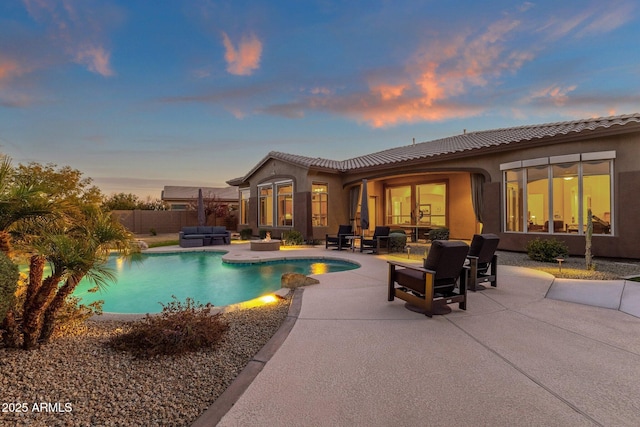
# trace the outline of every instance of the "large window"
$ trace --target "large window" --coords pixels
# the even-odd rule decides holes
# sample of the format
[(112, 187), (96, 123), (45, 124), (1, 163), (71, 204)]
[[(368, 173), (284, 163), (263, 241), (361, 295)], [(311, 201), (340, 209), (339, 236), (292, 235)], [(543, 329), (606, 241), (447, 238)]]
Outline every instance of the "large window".
[(249, 200), (250, 194), (249, 189), (241, 189), (240, 192), (240, 209), (239, 224), (249, 224)]
[(549, 176), (548, 165), (527, 168), (527, 184), (526, 188), (527, 194), (527, 207), (528, 227), (529, 231), (539, 231), (548, 226), (549, 212)]
[(444, 182), (436, 182), (411, 185), (388, 187), (386, 190), (386, 225), (409, 225), (431, 227), (443, 227), (447, 226), (447, 184)]
[(312, 224), (314, 226), (328, 226), (328, 185), (324, 183), (312, 183)]
[(571, 155), (519, 162), (503, 165), (505, 198), (504, 225), (506, 231), (523, 232), (562, 233), (583, 234), (587, 232), (590, 214), (594, 234), (612, 234), (612, 177), (614, 152), (603, 152)]
[(506, 198), (505, 203), (506, 222), (505, 231), (523, 231), (523, 212), (522, 183), (523, 171), (519, 169), (517, 170), (506, 170), (504, 179), (505, 185), (505, 194)]
[(278, 183), (276, 184), (277, 194), (277, 215), (278, 221), (277, 225), (283, 227), (289, 227), (293, 226), (293, 184), (290, 182)]
[(292, 227), (294, 219), (293, 216), (293, 181), (283, 181), (275, 183), (266, 183), (258, 185), (258, 212), (259, 226), (274, 227)]
[(259, 226), (273, 226), (273, 187), (270, 183), (269, 185), (258, 186), (259, 198)]
[(400, 186), (398, 187), (392, 187), (387, 189), (386, 201), (387, 211), (387, 225), (409, 225), (413, 224), (412, 215), (413, 210), (412, 193), (412, 186)]

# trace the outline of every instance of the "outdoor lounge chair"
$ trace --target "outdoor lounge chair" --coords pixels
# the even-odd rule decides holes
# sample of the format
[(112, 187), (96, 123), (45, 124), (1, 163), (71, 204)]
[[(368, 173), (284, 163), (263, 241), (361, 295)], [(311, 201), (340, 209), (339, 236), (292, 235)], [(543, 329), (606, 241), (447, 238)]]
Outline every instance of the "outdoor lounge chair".
[(353, 236), (353, 229), (352, 225), (340, 225), (338, 231), (337, 235), (331, 235), (327, 234), (325, 240), (325, 249), (328, 249), (330, 247), (335, 247), (338, 251), (349, 247), (351, 243), (347, 238), (347, 236)]
[(476, 234), (473, 237), (467, 258), (470, 266), (468, 290), (474, 291), (486, 289), (481, 283), (489, 282), (492, 287), (497, 287), (497, 256), (495, 252), (498, 246), (500, 238), (494, 234)]
[(461, 310), (466, 310), (467, 292), (467, 270), (464, 266), (469, 247), (466, 243), (459, 241), (450, 241), (436, 240), (432, 244), (428, 257), (424, 260), (424, 268), (418, 266), (389, 261), (388, 300), (393, 301), (395, 297), (406, 301), (405, 308), (422, 313), (429, 317), (435, 314), (447, 314), (452, 310), (446, 305), (457, 302)]
[(361, 253), (365, 250), (371, 250), (371, 253), (379, 253), (380, 248), (389, 248), (389, 241), (390, 227), (386, 226), (376, 226), (374, 230), (374, 234), (371, 239), (362, 238), (361, 242), (360, 251)]

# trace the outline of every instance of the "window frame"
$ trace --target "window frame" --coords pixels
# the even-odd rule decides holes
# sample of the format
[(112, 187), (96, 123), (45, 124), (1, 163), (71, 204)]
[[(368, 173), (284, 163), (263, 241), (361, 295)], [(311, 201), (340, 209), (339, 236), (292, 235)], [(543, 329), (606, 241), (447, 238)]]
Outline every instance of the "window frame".
[[(591, 201), (591, 196), (585, 193), (585, 176), (608, 176), (608, 201), (603, 202), (609, 210), (603, 214), (608, 216), (608, 233), (593, 233), (598, 236), (615, 236), (614, 208), (615, 204), (614, 182), (615, 170), (615, 151), (565, 155), (546, 158), (512, 162), (500, 165), (502, 176), (502, 186), (503, 192), (501, 200), (502, 229), (505, 233), (571, 235), (586, 235), (586, 212), (587, 206)], [(548, 188), (547, 225), (541, 229), (531, 222), (529, 204), (530, 200), (529, 187), (530, 182), (528, 177), (530, 169), (541, 169), (545, 164), (547, 169)], [(569, 208), (555, 206), (557, 200), (568, 200), (563, 186), (562, 194), (558, 193), (557, 187), (559, 178), (567, 179), (557, 172), (559, 167), (571, 167), (573, 164), (576, 168), (576, 172), (572, 173), (570, 178), (577, 178), (577, 194), (570, 198), (568, 202), (576, 205)], [(513, 187), (515, 182), (518, 186), (521, 212), (515, 223), (509, 221), (509, 210), (514, 202), (509, 198), (512, 193), (508, 190)], [(607, 163), (608, 175), (584, 175), (585, 165), (594, 165), (598, 163)], [(563, 221), (562, 230), (558, 231), (558, 227), (552, 221)], [(516, 180), (510, 179), (509, 173), (519, 174)], [(565, 217), (570, 210), (571, 223), (566, 222)], [(562, 206), (566, 206), (567, 202), (560, 202)], [(557, 213), (562, 209), (562, 214)], [(577, 200), (573, 201), (576, 196)]]
[[(311, 201), (311, 211), (312, 227), (328, 227), (329, 207), (328, 199), (329, 197), (329, 185), (325, 182), (312, 182)], [(315, 191), (315, 186), (324, 187), (324, 191)], [(314, 200), (315, 196), (319, 197), (319, 200)], [(316, 206), (318, 206), (318, 212), (316, 212)], [(323, 211), (323, 206), (324, 208), (324, 214)]]

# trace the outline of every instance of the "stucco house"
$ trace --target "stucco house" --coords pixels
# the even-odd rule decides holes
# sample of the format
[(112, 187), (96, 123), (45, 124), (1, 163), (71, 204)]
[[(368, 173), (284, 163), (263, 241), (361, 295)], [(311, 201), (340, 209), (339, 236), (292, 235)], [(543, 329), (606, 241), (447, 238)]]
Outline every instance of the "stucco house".
[(286, 230), (296, 229), (309, 239), (324, 239), (326, 234), (335, 233), (341, 223), (359, 224), (359, 197), (363, 179), (367, 179), (370, 219), (370, 233), (377, 224), (403, 228), (415, 238), (423, 237), (424, 232), (434, 227), (449, 227), (451, 239), (469, 239), (477, 232), (491, 232), (501, 236), (500, 249), (522, 251), (528, 240), (539, 237), (554, 237), (567, 243), (572, 254), (584, 254), (587, 217), (590, 212), (593, 217), (593, 255), (640, 259), (640, 223), (637, 219), (640, 205), (640, 114), (625, 115), (464, 133), (456, 136), (394, 148), (346, 160), (315, 158), (272, 151), (243, 176), (226, 182), (240, 189), (240, 228), (251, 228), (256, 235), (259, 229), (270, 229), (275, 236)]

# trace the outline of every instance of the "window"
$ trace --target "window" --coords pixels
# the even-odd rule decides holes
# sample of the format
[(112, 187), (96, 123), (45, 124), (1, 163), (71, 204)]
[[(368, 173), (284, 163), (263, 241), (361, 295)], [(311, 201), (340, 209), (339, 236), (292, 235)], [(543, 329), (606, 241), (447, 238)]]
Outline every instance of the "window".
[(240, 191), (240, 214), (239, 218), (240, 224), (249, 224), (249, 200), (250, 194), (249, 189), (244, 189)]
[(523, 231), (523, 215), (522, 182), (523, 172), (521, 168), (520, 170), (509, 170), (505, 172), (505, 191), (506, 199), (505, 203), (506, 211), (506, 231)]
[(312, 183), (312, 193), (311, 197), (312, 201), (312, 226), (328, 226), (328, 185), (324, 183)]
[(549, 220), (549, 170), (548, 165), (544, 165), (527, 168), (527, 185), (526, 189), (527, 195), (527, 203), (528, 231), (541, 231), (548, 226)]
[(582, 206), (584, 221), (591, 210), (592, 218), (593, 234), (611, 234), (611, 161), (596, 161), (592, 162), (583, 163), (582, 173), (583, 181), (583, 201)]
[[(552, 210), (553, 220), (553, 232), (557, 233), (566, 232), (578, 232), (580, 220), (579, 215), (579, 178), (578, 173), (579, 167), (579, 163), (552, 164), (553, 178), (553, 206)], [(543, 231), (549, 231), (547, 227)]]
[(273, 188), (271, 184), (267, 185), (258, 187), (259, 197), (259, 210), (258, 214), (259, 218), (259, 226), (273, 226)]
[(435, 226), (447, 227), (447, 182), (434, 182), (392, 187), (386, 188), (386, 225), (403, 225), (424, 226), (426, 227)]
[(270, 227), (293, 227), (293, 181), (285, 181), (275, 183), (266, 183), (258, 186), (258, 225)]
[[(563, 156), (520, 162), (515, 162), (501, 166), (504, 172), (504, 231), (520, 232), (567, 233), (586, 234), (590, 216), (594, 234), (612, 234), (612, 181), (614, 152), (603, 152)], [(528, 167), (523, 167), (532, 163), (537, 165)]]
[(289, 227), (293, 226), (293, 182), (276, 183), (277, 199), (277, 210), (278, 226)]
[(418, 225), (446, 227), (446, 184), (442, 183), (430, 183), (428, 184), (421, 184), (416, 186), (416, 193), (417, 199), (416, 204), (418, 209), (416, 213), (417, 215)]
[(399, 187), (392, 187), (387, 189), (386, 202), (387, 200), (387, 225), (397, 225), (404, 224), (408, 225), (412, 224), (412, 212), (413, 208), (412, 197), (412, 186), (401, 186)]

